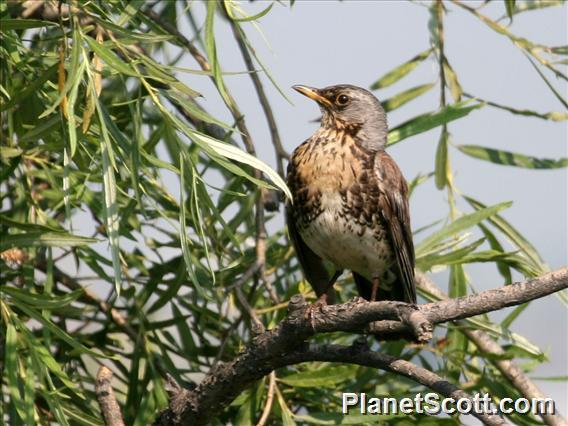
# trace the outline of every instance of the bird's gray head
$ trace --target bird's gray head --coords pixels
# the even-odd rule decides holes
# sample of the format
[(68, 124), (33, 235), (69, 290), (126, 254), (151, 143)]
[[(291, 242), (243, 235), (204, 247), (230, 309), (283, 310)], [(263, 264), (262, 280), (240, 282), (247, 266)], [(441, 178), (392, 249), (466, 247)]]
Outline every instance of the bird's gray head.
[(378, 150), (384, 149), (387, 140), (388, 126), (385, 112), (377, 98), (367, 90), (356, 86), (343, 84), (318, 89), (302, 85), (292, 86), (295, 90), (317, 102), (322, 112), (322, 127), (330, 127), (351, 132), (367, 149)]

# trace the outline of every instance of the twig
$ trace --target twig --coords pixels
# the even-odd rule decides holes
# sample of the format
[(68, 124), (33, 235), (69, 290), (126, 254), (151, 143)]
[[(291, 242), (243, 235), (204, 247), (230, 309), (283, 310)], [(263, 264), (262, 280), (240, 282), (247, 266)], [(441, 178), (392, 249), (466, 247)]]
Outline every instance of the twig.
[(255, 426), (264, 426), (269, 416), (271, 411), (274, 398), (275, 391), (276, 385), (276, 375), (274, 371), (269, 374), (269, 382), (266, 401), (264, 407), (261, 417)]
[[(98, 305), (99, 309), (122, 331), (130, 337), (134, 341), (136, 341), (138, 336), (136, 330), (129, 325), (127, 319), (116, 309), (101, 299), (89, 289), (84, 287), (76, 280), (55, 266), (53, 268), (53, 273), (54, 279), (70, 290), (76, 290), (81, 289), (83, 293), (81, 298), (87, 302), (93, 304)], [(45, 273), (47, 272), (47, 264), (45, 260), (41, 259), (35, 262), (35, 268)]]
[[(534, 398), (541, 399), (547, 398), (538, 387), (524, 373), (513, 360), (503, 359), (499, 359), (499, 357), (488, 358), (497, 368), (524, 397), (530, 400)], [(500, 345), (485, 332), (481, 330), (473, 330), (464, 326), (461, 330), (482, 352), (499, 356), (505, 354), (505, 352)], [(417, 272), (416, 279), (417, 285), (439, 299), (448, 299), (448, 296), (442, 291), (422, 272)], [(568, 423), (558, 411), (554, 414), (547, 414), (539, 413), (540, 416), (547, 425), (554, 426), (562, 426)]]
[(246, 297), (242, 291), (241, 287), (236, 287), (235, 292), (240, 303), (244, 309), (247, 313), (251, 320), (252, 325), (251, 330), (254, 336), (262, 333), (265, 331), (265, 327), (258, 317), (254, 310), (250, 305)]
[(277, 164), (277, 169), (280, 175), (284, 177), (284, 169), (283, 160), (289, 158), (289, 154), (285, 150), (282, 144), (273, 112), (258, 74), (255, 70), (253, 60), (249, 51), (241, 29), (238, 24), (225, 14), (231, 26), (233, 34), (237, 42), (251, 79), (255, 88), (258, 98), (264, 112), (271, 136), (272, 143), (275, 149)]
[(175, 36), (178, 40), (189, 52), (194, 58), (202, 69), (202, 70), (207, 71), (211, 71), (211, 68), (206, 58), (194, 45), (190, 40), (185, 37), (182, 33), (178, 31), (176, 27), (161, 19), (161, 17), (154, 11), (149, 8), (146, 8), (141, 12), (157, 24), (162, 27), (165, 31), (171, 35)]
[(104, 421), (106, 426), (124, 426), (123, 417), (111, 384), (112, 377), (113, 375), (111, 370), (104, 365), (99, 368), (96, 379), (95, 390), (99, 406), (103, 415)]
[[(358, 299), (339, 305), (325, 306), (319, 311), (312, 312), (312, 318), (306, 320), (307, 303), (302, 296), (296, 295), (291, 298), (289, 306), (289, 315), (275, 328), (254, 337), (244, 350), (232, 361), (218, 366), (210, 371), (199, 385), (192, 391), (184, 390), (180, 396), (175, 398), (176, 404), (163, 412), (156, 424), (186, 425), (203, 424), (207, 422), (246, 388), (275, 369), (287, 365), (284, 360), (288, 354), (299, 353), (305, 346), (305, 341), (316, 334), (341, 331), (361, 332), (371, 323), (378, 321), (378, 329), (381, 329), (382, 319), (390, 325), (382, 331), (388, 336), (394, 331), (400, 334), (412, 331), (409, 325), (398, 320), (401, 307), (410, 305), (400, 302), (369, 302)], [(520, 304), (554, 293), (568, 287), (568, 268), (564, 268), (546, 274), (538, 278), (469, 296), (422, 305), (417, 308), (426, 319), (433, 324), (461, 319)]]

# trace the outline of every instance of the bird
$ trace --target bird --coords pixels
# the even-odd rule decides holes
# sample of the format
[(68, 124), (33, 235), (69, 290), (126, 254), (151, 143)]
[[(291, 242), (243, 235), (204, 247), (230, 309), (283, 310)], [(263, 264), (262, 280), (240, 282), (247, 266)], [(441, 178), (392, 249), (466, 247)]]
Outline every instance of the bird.
[[(287, 202), (285, 210), (288, 232), (304, 275), (318, 297), (313, 307), (336, 303), (334, 284), (346, 269), (351, 270), (359, 295), (368, 301), (393, 300), (416, 304), (414, 273), (415, 258), (410, 219), (407, 183), (398, 165), (385, 150), (388, 132), (386, 113), (378, 99), (366, 89), (348, 84), (340, 84), (319, 89), (303, 85), (296, 85), (291, 88), (317, 102), (322, 114), (320, 126), (314, 134), (295, 149), (290, 158), (287, 170), (287, 183), (293, 198)], [(324, 265), (330, 261), (336, 271), (331, 276)]]

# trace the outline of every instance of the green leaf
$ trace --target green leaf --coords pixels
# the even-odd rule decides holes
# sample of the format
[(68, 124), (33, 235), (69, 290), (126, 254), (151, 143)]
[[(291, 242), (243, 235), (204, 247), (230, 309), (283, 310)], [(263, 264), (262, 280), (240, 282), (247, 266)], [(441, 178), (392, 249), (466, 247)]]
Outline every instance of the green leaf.
[(525, 55), (533, 67), (554, 95), (565, 108), (568, 109), (568, 103), (566, 100), (556, 89), (549, 81), (543, 73), (534, 62), (530, 57), (529, 55), (525, 54)]
[(438, 145), (436, 153), (435, 166), (435, 179), (436, 187), (441, 190), (446, 186), (449, 173), (451, 173), (448, 161), (448, 144), (449, 134), (447, 130), (446, 126), (443, 126)]
[(535, 117), (542, 119), (556, 121), (568, 121), (568, 113), (565, 113), (556, 111), (544, 113), (540, 113), (535, 111), (524, 109), (520, 109), (496, 103), (496, 102), (486, 100), (476, 96), (466, 93), (463, 94), (468, 97), (484, 103), (493, 107), (504, 110), (516, 115), (520, 115), (524, 116)]
[[(24, 403), (24, 399), (20, 391), (20, 380), (18, 376), (19, 367), (18, 366), (18, 335), (16, 329), (12, 323), (9, 320), (6, 324), (5, 350), (4, 357), (5, 361), (4, 370), (5, 379), (7, 383), (8, 390), (18, 415), (24, 423), (22, 424), (33, 424), (33, 415), (29, 411), (29, 407)], [(25, 419), (32, 420), (32, 423), (28, 423)]]
[(299, 387), (332, 387), (340, 383), (346, 382), (354, 377), (358, 368), (357, 366), (347, 365), (342, 366), (334, 366), (326, 367), (314, 370), (303, 371), (295, 374), (291, 374), (287, 376), (278, 378), (279, 381), (290, 386)]
[(435, 82), (413, 87), (404, 91), (382, 102), (382, 105), (386, 112), (388, 112), (396, 109), (427, 92), (434, 87), (436, 83)]
[(490, 218), (500, 211), (511, 206), (513, 202), (504, 202), (493, 206), (481, 209), (469, 214), (462, 216), (442, 229), (426, 238), (420, 243), (418, 244), (416, 252), (417, 256), (426, 252), (437, 244), (445, 239), (453, 236), (480, 223), (484, 220)]
[(57, 295), (56, 297), (52, 297), (42, 294), (31, 293), (14, 287), (6, 286), (3, 289), (3, 293), (28, 305), (32, 306), (36, 309), (56, 309), (63, 308), (79, 298), (83, 294), (83, 290), (79, 289), (67, 294), (61, 295)]
[[(495, 251), (499, 253), (504, 253), (505, 251), (501, 244), (497, 238), (491, 230), (486, 226), (482, 224), (478, 225), (488, 242), (491, 248)], [(512, 282), (512, 277), (509, 265), (507, 263), (497, 259), (496, 263), (498, 270), (505, 280), (505, 283), (508, 284)]]
[(207, 298), (206, 294), (203, 290), (199, 282), (199, 280), (195, 272), (188, 240), (187, 238), (186, 221), (185, 196), (184, 191), (186, 184), (185, 180), (184, 163), (184, 157), (181, 152), (179, 157), (180, 165), (180, 203), (179, 201), (180, 209), (179, 215), (180, 229), (179, 234), (182, 251), (185, 264), (188, 275), (195, 286), (196, 289), (202, 296)]
[(37, 247), (41, 246), (60, 247), (69, 247), (85, 245), (97, 242), (99, 240), (92, 238), (78, 236), (67, 233), (61, 232), (56, 233), (52, 232), (27, 232), (25, 233), (4, 235), (0, 241), (0, 251), (2, 251), (12, 247)]
[(284, 91), (276, 81), (272, 74), (270, 70), (261, 59), (257, 51), (251, 44), (246, 34), (239, 25), (237, 29), (241, 35), (247, 46), (247, 48), (263, 71), (266, 76), (272, 84), (285, 99), (292, 104), (292, 103), (285, 91)]
[(454, 102), (459, 102), (463, 94), (463, 90), (459, 82), (457, 75), (449, 63), (446, 57), (444, 55), (444, 61), (443, 66), (446, 83), (450, 89)]
[(139, 78), (142, 77), (130, 64), (125, 62), (120, 58), (105, 45), (100, 43), (88, 36), (84, 36), (83, 38), (91, 49), (93, 51), (109, 66), (114, 69), (121, 74), (128, 76), (137, 77)]
[[(533, 245), (502, 217), (499, 215), (492, 215), (488, 220), (493, 225), (502, 232), (505, 237), (506, 237), (527, 256), (534, 268), (541, 273), (546, 272), (547, 268), (542, 259)], [(468, 196), (464, 196), (464, 199), (474, 208), (479, 211), (485, 210), (486, 206), (480, 202)]]
[[(115, 160), (114, 152), (106, 124), (104, 110), (94, 89), (94, 85), (92, 85), (92, 94), (95, 104), (102, 136), (102, 140), (99, 142), (101, 150), (102, 162), (103, 196), (104, 194), (104, 212), (106, 231), (109, 238), (114, 275), (114, 280), (115, 290), (118, 296), (120, 295), (122, 277), (120, 257), (119, 228), (120, 221), (119, 212), (119, 207), (117, 201), (117, 187), (114, 174)], [(89, 73), (89, 78), (92, 78)]]
[(296, 424), (293, 419), (293, 414), (286, 404), (286, 402), (278, 388), (276, 388), (276, 394), (277, 398), (281, 411), (281, 418), (283, 426), (295, 426)]
[(17, 30), (46, 27), (51, 26), (57, 26), (56, 23), (44, 20), (24, 19), (0, 19), (0, 25), (2, 32), (12, 30)]
[(175, 91), (169, 90), (167, 91), (163, 91), (164, 95), (173, 102), (178, 103), (189, 115), (207, 123), (215, 124), (227, 130), (234, 131), (233, 127), (216, 118), (212, 116), (193, 102)]
[(466, 246), (459, 248), (448, 253), (424, 256), (417, 258), (416, 261), (421, 270), (429, 270), (436, 265), (448, 265), (465, 263), (469, 263), (473, 259), (466, 257), (485, 241), (485, 238), (481, 238), (472, 243), (471, 243)]
[(57, 232), (64, 233), (67, 232), (63, 229), (47, 225), (43, 225), (30, 223), (19, 222), (15, 220), (11, 219), (4, 215), (0, 214), (0, 223), (7, 226), (11, 228), (15, 228), (20, 230), (38, 232)]
[(371, 90), (376, 90), (382, 88), (388, 87), (401, 79), (413, 70), (423, 61), (431, 55), (432, 49), (430, 48), (420, 53), (411, 59), (393, 69), (381, 77), (370, 86)]
[(241, 18), (236, 17), (234, 11), (239, 11), (234, 1), (225, 1), (224, 4), (226, 8), (227, 13), (232, 20), (236, 22), (245, 22), (258, 20), (270, 12), (275, 3), (271, 3), (270, 5), (260, 12), (254, 15), (241, 17)]
[[(328, 425), (332, 426), (337, 425), (363, 425), (379, 423), (380, 424), (384, 424), (385, 420), (403, 417), (407, 416), (407, 414), (400, 413), (394, 414), (348, 414), (332, 413), (316, 412), (314, 413), (298, 415), (294, 414), (294, 419), (307, 424), (320, 425)], [(355, 411), (357, 406), (352, 409)]]
[[(449, 344), (445, 351), (446, 357), (446, 366), (451, 377), (458, 383), (462, 369), (465, 364), (465, 355), (467, 351), (468, 340), (464, 334), (459, 330), (459, 326), (449, 323), (446, 337)], [(464, 270), (462, 265), (453, 265), (450, 267), (449, 290), (449, 294), (450, 298), (457, 298), (467, 295), (467, 281)]]
[(532, 378), (531, 376), (531, 380), (548, 381), (557, 381), (564, 382), (568, 381), (568, 376), (562, 376), (548, 377), (536, 376), (538, 377), (533, 376)]
[(502, 327), (508, 329), (517, 317), (529, 306), (529, 302), (521, 304), (515, 307), (511, 313), (507, 315), (505, 319), (501, 322)]
[(545, 8), (561, 6), (565, 4), (565, 0), (534, 0), (530, 1), (526, 1), (515, 4), (514, 14), (516, 15), (523, 12)]
[(213, 76), (219, 92), (221, 96), (227, 105), (232, 105), (232, 101), (227, 93), (223, 79), (220, 65), (218, 60), (215, 39), (214, 24), (217, 2), (215, 1), (209, 1), (207, 4), (207, 9), (205, 27), (204, 29), (205, 33), (205, 46), (210, 65), (213, 72)]
[[(13, 173), (19, 165), (22, 158), (19, 154), (9, 160), (8, 165), (4, 164), (5, 163), (0, 163), (0, 183), (9, 178), (13, 176)], [(3, 150), (0, 150), (0, 157), (3, 157)]]
[[(18, 93), (13, 95), (9, 102), (3, 102), (0, 106), (0, 112), (11, 108), (15, 105), (19, 104), (31, 95), (37, 93), (40, 88), (49, 80), (53, 78), (57, 73), (59, 65), (57, 62), (50, 67), (44, 70), (38, 70), (43, 71), (39, 77), (33, 79), (22, 90), (18, 90)], [(29, 77), (35, 77), (34, 75)]]
[(513, 16), (515, 13), (515, 0), (505, 0), (505, 5), (507, 14), (510, 19), (511, 23), (513, 20)]
[[(41, 323), (45, 327), (54, 335), (66, 343), (72, 348), (78, 351), (79, 353), (91, 355), (97, 357), (106, 357), (104, 354), (91, 350), (79, 343), (71, 336), (56, 325), (52, 321), (45, 318), (40, 313), (24, 304), (18, 302), (16, 305), (18, 309), (22, 310), (26, 315)], [(111, 356), (106, 358), (112, 358)]]
[(485, 105), (481, 103), (467, 106), (471, 101), (468, 100), (444, 107), (441, 110), (420, 115), (390, 130), (387, 143), (389, 145), (397, 143), (404, 139), (427, 131), (439, 126), (461, 118), (469, 114), (473, 110), (483, 107)]
[(254, 167), (267, 175), (267, 177), (271, 179), (275, 186), (282, 190), (288, 199), (292, 199), (290, 191), (285, 182), (278, 173), (265, 163), (257, 158), (236, 147), (223, 142), (218, 141), (200, 132), (192, 132), (192, 139), (197, 142), (200, 142), (213, 150), (217, 154), (223, 157)]
[(457, 148), (462, 152), (472, 157), (498, 164), (524, 168), (541, 169), (548, 169), (563, 168), (568, 166), (568, 158), (552, 159), (541, 159), (512, 152), (474, 145), (458, 145)]
[(166, 34), (157, 34), (153, 32), (144, 33), (136, 31), (132, 31), (129, 29), (115, 24), (109, 20), (101, 19), (94, 15), (89, 16), (96, 21), (100, 25), (106, 29), (112, 31), (114, 36), (120, 35), (121, 37), (120, 41), (125, 43), (130, 40), (147, 43), (162, 43), (176, 38), (172, 35)]

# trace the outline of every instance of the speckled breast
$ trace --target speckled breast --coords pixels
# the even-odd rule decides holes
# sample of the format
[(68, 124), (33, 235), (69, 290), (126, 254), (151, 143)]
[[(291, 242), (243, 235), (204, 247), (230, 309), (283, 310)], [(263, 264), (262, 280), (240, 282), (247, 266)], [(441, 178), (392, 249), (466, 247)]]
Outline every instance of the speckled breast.
[(294, 221), (303, 240), (318, 256), (335, 264), (337, 268), (353, 270), (370, 280), (374, 277), (381, 277), (394, 261), (391, 246), (381, 218), (378, 199), (381, 195), (379, 188), (378, 176), (373, 172), (375, 153), (365, 153), (348, 135), (336, 134), (325, 134), (314, 137), (295, 151), (289, 176), (289, 184), (294, 195)]

